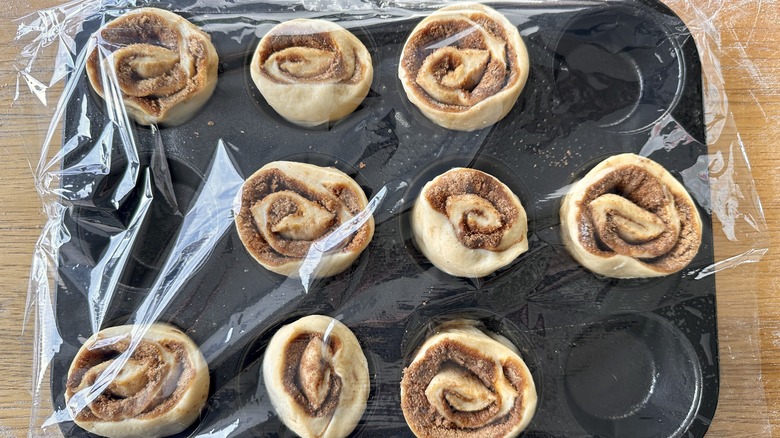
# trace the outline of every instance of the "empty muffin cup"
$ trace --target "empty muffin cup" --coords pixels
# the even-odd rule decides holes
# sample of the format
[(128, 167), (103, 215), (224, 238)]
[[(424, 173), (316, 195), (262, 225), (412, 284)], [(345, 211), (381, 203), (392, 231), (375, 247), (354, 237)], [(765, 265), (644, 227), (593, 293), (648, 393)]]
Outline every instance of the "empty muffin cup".
[(590, 9), (575, 17), (564, 30), (555, 50), (554, 79), (563, 106), (567, 107), (567, 111), (606, 129), (621, 132), (637, 131), (647, 127), (659, 119), (674, 107), (679, 97), (684, 75), (681, 65), (681, 49), (662, 22), (643, 16), (644, 11), (627, 6), (620, 6), (607, 9)]
[(693, 347), (680, 330), (661, 318), (651, 313), (617, 315), (595, 322), (588, 327), (572, 342), (565, 362), (564, 389), (568, 406), (581, 427), (590, 435), (643, 438), (676, 436), (692, 422), (700, 401), (702, 381), (701, 368)]

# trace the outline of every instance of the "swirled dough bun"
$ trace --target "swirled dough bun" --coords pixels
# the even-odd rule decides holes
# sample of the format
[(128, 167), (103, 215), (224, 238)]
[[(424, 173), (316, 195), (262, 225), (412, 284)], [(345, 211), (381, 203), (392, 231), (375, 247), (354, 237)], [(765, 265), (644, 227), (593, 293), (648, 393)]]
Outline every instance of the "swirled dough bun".
[(465, 168), (454, 168), (435, 178), (424, 186), (412, 209), (411, 223), (416, 244), (425, 257), (438, 268), (451, 275), (462, 277), (484, 277), (509, 264), (528, 249), (526, 213), (519, 199), (508, 187), (494, 177), (478, 170)]
[(404, 369), (401, 385), (401, 406), (408, 425), (417, 437), (426, 438), (514, 437), (526, 428), (535, 413), (537, 401), (537, 393), (531, 373), (515, 347), (508, 339), (482, 329), (478, 322), (467, 320), (456, 320), (446, 323), (437, 329), (436, 334), (427, 339), (419, 349), (410, 365)]
[(141, 8), (129, 12), (110, 22), (95, 34), (96, 46), (87, 59), (86, 68), (89, 80), (94, 90), (105, 99), (107, 81), (111, 96), (115, 96), (114, 88), (118, 90), (128, 115), (142, 125), (161, 124), (172, 126), (181, 124), (190, 119), (208, 101), (216, 87), (219, 61), (218, 56), (209, 36), (187, 20), (171, 12), (155, 8)]
[(351, 33), (337, 24), (323, 20), (307, 19), (296, 19), (278, 24), (262, 38), (252, 58), (250, 69), (251, 77), (264, 98), (273, 109), (290, 122), (303, 126), (315, 126), (340, 119), (353, 112), (366, 97), (373, 79), (373, 68), (370, 54), (362, 42)]
[(263, 379), (277, 414), (287, 427), (300, 436), (306, 438), (340, 438), (349, 435), (361, 418), (366, 407), (369, 391), (369, 378), (367, 361), (355, 336), (345, 325), (332, 318), (313, 314), (283, 327), (274, 334), (265, 352), (263, 363)]
[(685, 188), (663, 167), (650, 159), (629, 153), (613, 156), (600, 163), (583, 178), (574, 184), (564, 199), (560, 212), (563, 240), (571, 255), (583, 266), (596, 273), (613, 278), (654, 277), (668, 275), (684, 269), (697, 254), (702, 238), (702, 223), (695, 205)]
[[(176, 434), (184, 430), (196, 420), (207, 398), (209, 389), (209, 376), (208, 367), (200, 351), (190, 338), (174, 327), (164, 324), (154, 324), (146, 327), (129, 325), (107, 328), (90, 337), (79, 350), (69, 369), (66, 387), (65, 399), (77, 425), (94, 434), (111, 438), (128, 437), (162, 437)], [(104, 390), (92, 399), (89, 393), (105, 384)], [(108, 380), (112, 369), (116, 372), (114, 379)]]
[[(276, 273), (292, 277), (299, 277), (299, 271), (305, 261), (318, 259), (314, 277), (326, 277), (340, 273), (349, 267), (369, 244), (374, 232), (374, 221), (370, 213), (365, 212), (368, 202), (364, 192), (352, 178), (335, 168), (295, 162), (278, 161), (267, 164), (248, 178), (242, 188), (240, 203), (235, 219), (239, 237), (252, 256), (265, 268)], [(339, 241), (323, 244), (337, 228), (353, 219), (360, 214), (369, 214), (367, 220), (340, 231)]]
[(458, 3), (441, 8), (420, 22), (414, 29), (404, 45), (399, 65), (399, 77), (408, 98), (425, 116), (440, 126), (454, 130), (471, 131), (487, 127), (504, 118), (515, 104), (527, 80), (529, 72), (529, 62), (528, 53), (516, 27), (511, 24), (507, 18), (492, 8), (476, 3)]

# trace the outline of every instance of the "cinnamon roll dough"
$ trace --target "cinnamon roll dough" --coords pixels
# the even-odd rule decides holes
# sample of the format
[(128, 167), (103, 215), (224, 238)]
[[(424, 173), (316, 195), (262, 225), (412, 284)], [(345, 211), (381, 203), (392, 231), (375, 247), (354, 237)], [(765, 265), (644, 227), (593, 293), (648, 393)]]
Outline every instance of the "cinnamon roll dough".
[(684, 269), (697, 254), (702, 239), (702, 223), (695, 204), (683, 186), (663, 167), (650, 159), (628, 153), (611, 157), (600, 163), (582, 179), (574, 184), (564, 199), (560, 212), (563, 240), (571, 255), (582, 265), (595, 273), (614, 278), (653, 277), (668, 275)]
[[(243, 186), (236, 216), (236, 225), (240, 239), (253, 257), (265, 268), (275, 273), (298, 278), (300, 269), (307, 259), (318, 263), (313, 277), (325, 277), (335, 275), (347, 269), (360, 255), (368, 245), (374, 233), (374, 220), (370, 213), (365, 211), (368, 201), (361, 187), (346, 174), (334, 168), (294, 162), (278, 161), (266, 165), (249, 177)], [(363, 224), (354, 223), (346, 229), (340, 230), (338, 236), (331, 234), (338, 228), (359, 215), (369, 215)]]
[(528, 52), (516, 28), (503, 15), (491, 8), (477, 3), (457, 3), (440, 9), (426, 18), (416, 26), (404, 45), (399, 65), (399, 78), (410, 101), (427, 117), (438, 125), (452, 130), (471, 131), (484, 128), (504, 118), (515, 104), (527, 80), (529, 72)]
[(263, 363), (263, 378), (271, 401), (277, 414), (286, 426), (301, 437), (338, 438), (347, 436), (356, 426), (364, 412), (369, 394), (369, 378), (367, 361), (355, 336), (345, 325), (330, 317), (312, 314), (283, 327), (275, 333), (265, 352)]
[(87, 59), (86, 68), (89, 80), (93, 88), (104, 99), (106, 94), (104, 81), (108, 81), (112, 97), (121, 92), (121, 99), (129, 116), (141, 124), (148, 125), (156, 123), (172, 126), (181, 124), (190, 119), (208, 100), (216, 87), (218, 70), (218, 56), (209, 36), (187, 20), (171, 12), (155, 8), (141, 8), (127, 13), (109, 23), (95, 34), (96, 46)]
[(424, 186), (412, 210), (411, 224), (416, 244), (425, 257), (439, 269), (453, 276), (468, 277), (484, 277), (507, 265), (528, 249), (526, 213), (519, 199), (508, 187), (492, 176), (475, 169), (454, 168), (435, 178)]
[(373, 79), (373, 68), (370, 54), (362, 42), (351, 33), (337, 24), (323, 20), (305, 19), (296, 19), (277, 25), (262, 38), (253, 56), (250, 68), (251, 77), (268, 104), (283, 117), (293, 123), (308, 127), (338, 120), (353, 112), (366, 97)]
[[(158, 323), (147, 327), (127, 325), (104, 329), (89, 338), (79, 350), (70, 367), (66, 386), (65, 399), (76, 424), (94, 434), (107, 437), (163, 437), (181, 432), (196, 420), (208, 396), (209, 386), (208, 366), (198, 348), (189, 337), (174, 327)], [(111, 382), (103, 382), (113, 366), (121, 367)], [(105, 383), (107, 387), (92, 400), (89, 392)]]
[(401, 406), (408, 425), (417, 437), (426, 438), (450, 437), (455, 438), (482, 437), (514, 437), (527, 427), (535, 412), (537, 401), (536, 389), (530, 372), (515, 346), (506, 338), (482, 329), (478, 322), (468, 320), (457, 320), (446, 323), (437, 329), (436, 334), (427, 339), (416, 354), (411, 364), (404, 370), (401, 385)]

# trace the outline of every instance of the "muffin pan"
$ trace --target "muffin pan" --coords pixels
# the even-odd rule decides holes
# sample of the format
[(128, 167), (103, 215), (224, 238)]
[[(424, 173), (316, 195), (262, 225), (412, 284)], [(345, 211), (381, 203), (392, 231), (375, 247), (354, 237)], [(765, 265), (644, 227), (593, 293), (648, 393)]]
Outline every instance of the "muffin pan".
[[(365, 415), (351, 436), (411, 436), (400, 409), (401, 373), (427, 334), (442, 320), (467, 316), (514, 341), (534, 376), (540, 400), (536, 414), (523, 436), (675, 437), (704, 435), (715, 412), (719, 381), (714, 276), (697, 277), (697, 272), (714, 262), (711, 218), (702, 207), (703, 241), (695, 261), (678, 274), (654, 279), (615, 280), (594, 275), (575, 263), (561, 243), (558, 210), (567, 186), (609, 155), (639, 151), (657, 134), (677, 122), (692, 138), (686, 145), (655, 151), (649, 156), (678, 177), (707, 153), (699, 60), (692, 36), (678, 17), (663, 5), (650, 1), (489, 3), (518, 27), (530, 54), (531, 72), (523, 93), (508, 116), (490, 128), (472, 132), (453, 132), (430, 123), (407, 99), (396, 74), (402, 45), (414, 26), (433, 9), (392, 7), (314, 13), (303, 7), (258, 2), (213, 6), (183, 0), (151, 4), (178, 12), (210, 34), (220, 56), (219, 82), (212, 98), (193, 119), (179, 127), (155, 129), (134, 125), (112, 125), (103, 101), (92, 92), (84, 75), (75, 78), (75, 91), (67, 105), (63, 181), (63, 226), (71, 237), (59, 248), (55, 318), (63, 344), (52, 360), (51, 379), (54, 409), (63, 409), (66, 371), (78, 348), (94, 329), (133, 321), (153, 286), (163, 284), (164, 264), (180, 255), (174, 243), (180, 230), (195, 232), (227, 227), (191, 276), (181, 278), (169, 302), (160, 303), (158, 319), (178, 326), (202, 347), (210, 366), (212, 391), (201, 420), (180, 436), (230, 431), (230, 436), (292, 436), (274, 414), (259, 371), (265, 346), (279, 326), (314, 312), (337, 317), (355, 333), (369, 361), (371, 390)], [(375, 213), (376, 235), (359, 259), (346, 272), (305, 285), (262, 269), (244, 249), (225, 209), (224, 193), (266, 163), (281, 159), (335, 166), (355, 178), (369, 197), (384, 196)], [(248, 63), (260, 37), (278, 22), (300, 17), (332, 19), (355, 34), (367, 47), (374, 62), (374, 80), (368, 96), (354, 113), (331, 125), (305, 129), (287, 122), (268, 106), (250, 79)], [(455, 166), (473, 167), (497, 176), (519, 196), (529, 216), (529, 250), (510, 265), (483, 279), (455, 278), (435, 269), (415, 248), (407, 215), (424, 182)], [(82, 48), (101, 22), (90, 20), (75, 41)], [(206, 202), (196, 225), (183, 224), (197, 202)], [(70, 421), (59, 424), (66, 436), (89, 436)], [(216, 162), (236, 170), (232, 179), (210, 173)], [(106, 20), (123, 12), (109, 9)]]

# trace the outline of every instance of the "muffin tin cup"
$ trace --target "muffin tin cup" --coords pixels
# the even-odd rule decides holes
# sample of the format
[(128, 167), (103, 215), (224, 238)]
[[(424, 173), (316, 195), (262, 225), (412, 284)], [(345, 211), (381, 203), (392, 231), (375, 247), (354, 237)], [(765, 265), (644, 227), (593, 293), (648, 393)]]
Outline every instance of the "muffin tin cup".
[(678, 329), (662, 318), (648, 313), (614, 315), (590, 323), (572, 342), (565, 358), (563, 386), (567, 404), (580, 426), (590, 435), (607, 436), (633, 436), (638, 437), (679, 436), (691, 423), (701, 400), (702, 373), (696, 353), (687, 339)]
[(629, 132), (645, 129), (664, 116), (677, 104), (685, 77), (681, 49), (663, 20), (650, 22), (635, 14), (632, 7), (620, 5), (608, 8), (583, 11), (566, 24), (556, 46), (553, 73), (560, 106), (567, 108), (567, 112), (580, 114), (591, 123), (603, 129), (618, 132)]
[[(134, 319), (166, 262), (175, 257), (172, 238), (206, 186), (215, 187), (208, 173), (218, 152), (227, 156), (229, 170), (244, 179), (270, 161), (289, 160), (335, 166), (354, 178), (369, 197), (385, 194), (375, 213), (376, 228), (373, 240), (355, 263), (343, 273), (305, 285), (266, 271), (247, 253), (232, 223), (159, 314), (182, 329), (200, 346), (210, 366), (212, 391), (200, 420), (182, 435), (289, 436), (269, 404), (260, 372), (265, 346), (277, 328), (299, 317), (317, 312), (339, 319), (355, 333), (369, 362), (371, 387), (367, 410), (352, 436), (412, 436), (399, 406), (402, 371), (431, 328), (443, 320), (466, 316), (509, 338), (520, 350), (535, 379), (540, 404), (524, 436), (703, 436), (714, 413), (719, 388), (714, 276), (697, 279), (696, 271), (714, 262), (711, 218), (701, 209), (704, 234), (699, 254), (685, 271), (659, 279), (616, 280), (597, 276), (575, 263), (560, 240), (559, 207), (566, 188), (604, 158), (622, 152), (640, 152), (660, 120), (673, 116), (699, 141), (650, 155), (677, 176), (706, 153), (698, 56), (681, 21), (656, 2), (578, 2), (553, 6), (531, 2), (493, 4), (520, 30), (531, 60), (529, 79), (515, 106), (501, 122), (473, 133), (452, 131), (433, 125), (408, 101), (397, 76), (401, 48), (412, 29), (433, 7), (315, 12), (255, 1), (211, 9), (174, 0), (166, 4), (209, 32), (220, 56), (220, 76), (214, 95), (195, 117), (181, 126), (155, 129), (130, 125), (121, 127), (134, 141), (117, 131), (108, 143), (98, 141), (109, 122), (100, 99), (91, 95), (86, 78), (81, 78), (66, 111), (65, 138), (80, 139), (66, 148), (62, 181), (64, 203), (73, 207), (64, 212), (63, 226), (72, 237), (59, 248), (55, 320), (64, 343), (52, 361), (51, 380), (55, 409), (61, 409), (68, 365), (84, 339), (93, 333), (90, 300), (104, 308), (102, 327)], [(275, 23), (301, 17), (330, 19), (355, 32), (371, 52), (375, 77), (367, 98), (354, 113), (331, 125), (307, 129), (287, 122), (266, 105), (249, 78), (248, 64), (261, 36)], [(491, 276), (478, 279), (452, 277), (434, 268), (415, 247), (407, 216), (424, 183), (456, 165), (477, 168), (497, 177), (518, 195), (529, 217), (529, 250)], [(153, 196), (118, 277), (102, 276), (104, 282), (119, 278), (110, 300), (89, 293), (110, 245), (142, 202), (146, 174)], [(62, 421), (60, 427), (67, 436), (89, 436), (71, 422)], [(89, 157), (107, 148), (111, 152), (99, 159)], [(612, 396), (603, 404), (598, 391), (605, 391)], [(83, 48), (89, 33), (75, 38)], [(89, 21), (84, 28), (93, 31), (99, 23)], [(79, 172), (78, 164), (88, 162), (95, 164)]]

